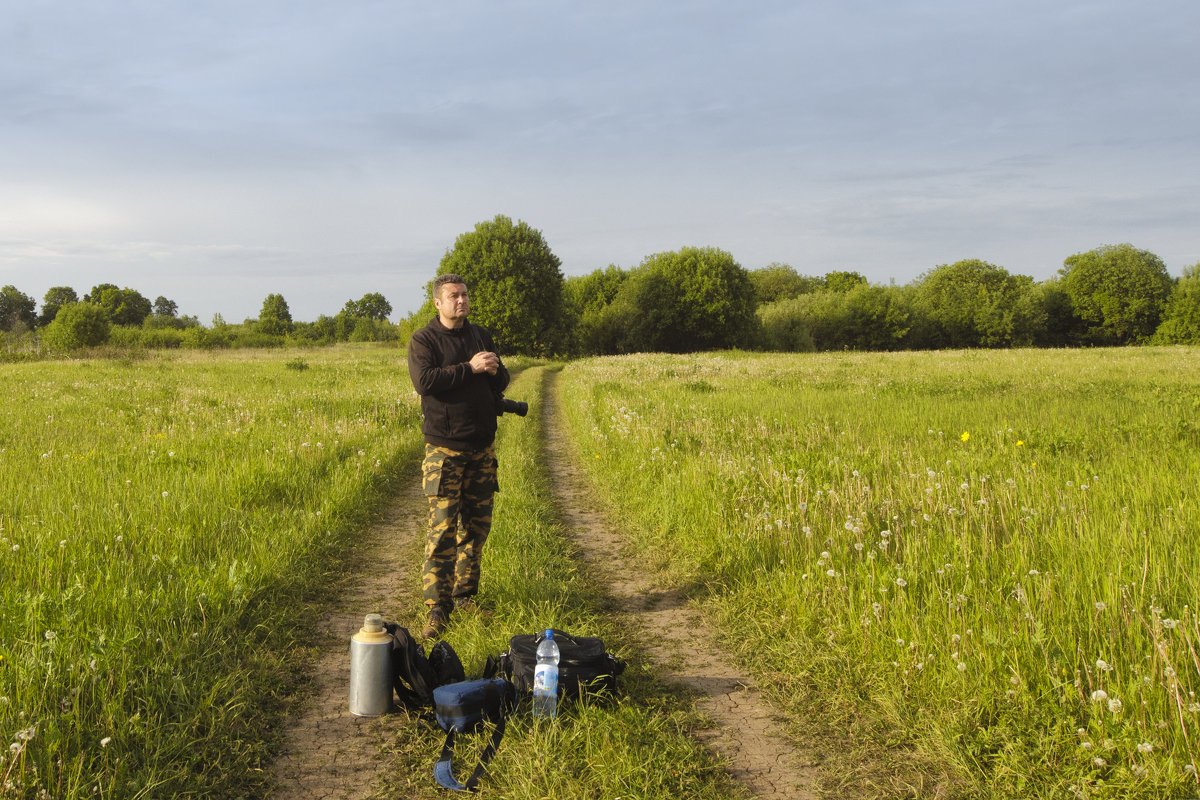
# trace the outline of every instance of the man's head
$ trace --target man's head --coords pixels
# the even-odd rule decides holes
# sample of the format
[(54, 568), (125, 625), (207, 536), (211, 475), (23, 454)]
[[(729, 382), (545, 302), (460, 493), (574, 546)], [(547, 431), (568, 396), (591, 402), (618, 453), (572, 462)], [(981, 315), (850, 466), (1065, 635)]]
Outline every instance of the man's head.
[(467, 287), (463, 278), (455, 274), (443, 274), (436, 277), (433, 283), (433, 299), (441, 321), (443, 325), (449, 328), (456, 328), (462, 325), (470, 311), (470, 304)]

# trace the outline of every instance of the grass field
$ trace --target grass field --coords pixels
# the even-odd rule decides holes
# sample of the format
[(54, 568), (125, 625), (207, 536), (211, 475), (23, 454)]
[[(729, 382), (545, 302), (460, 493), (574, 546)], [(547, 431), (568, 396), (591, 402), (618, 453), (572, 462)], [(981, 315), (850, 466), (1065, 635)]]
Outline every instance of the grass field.
[(1200, 748), (1199, 658), (1200, 552), (1193, 539), (1200, 528), (1200, 352), (1192, 348), (895, 354), (638, 356), (573, 363), (562, 375), (574, 433), (597, 484), (640, 542), (641, 557), (681, 585), (688, 585), (738, 653), (756, 667), (802, 731), (849, 730), (861, 741), (887, 746), (917, 774), (941, 775), (942, 791), (969, 796), (1194, 797)]
[(196, 355), (128, 361), (40, 362), (0, 367), (0, 610), (0, 730), (4, 737), (2, 797), (197, 797), (255, 795), (272, 713), (296, 672), (287, 654), (320, 587), (337, 578), (337, 557), (350, 545), (400, 464), (420, 458), (419, 412), (398, 351), (344, 350), (281, 354)]
[[(1186, 797), (1197, 794), (1200, 553), (1191, 541), (1200, 526), (1200, 349), (894, 354), (636, 356), (569, 363), (559, 377), (574, 441), (598, 488), (663, 584), (684, 586), (786, 712), (801, 747), (823, 737), (829, 791), (859, 796)], [(375, 512), (420, 459), (419, 415), (400, 351), (369, 347), (15, 364), (0, 367), (0, 672), (0, 797), (111, 798), (263, 796), (275, 722), (306, 667), (294, 656), (315, 612), (346, 577), (343, 560)], [(472, 672), (512, 634), (551, 625), (603, 637), (631, 661), (619, 703), (572, 706), (552, 730), (515, 717), (487, 783), (494, 797), (729, 797), (738, 794), (720, 768), (687, 734), (696, 721), (685, 698), (660, 686), (637, 656), (636, 631), (606, 616), (602, 588), (576, 566), (551, 498), (540, 454), (541, 367), (523, 371), (508, 396), (531, 401), (534, 414), (501, 420), (501, 490), (482, 588), (497, 618), (457, 623), (452, 642)], [(384, 744), (392, 774), (384, 792), (432, 798), (433, 731), (414, 723)], [(662, 767), (647, 785), (646, 759)]]

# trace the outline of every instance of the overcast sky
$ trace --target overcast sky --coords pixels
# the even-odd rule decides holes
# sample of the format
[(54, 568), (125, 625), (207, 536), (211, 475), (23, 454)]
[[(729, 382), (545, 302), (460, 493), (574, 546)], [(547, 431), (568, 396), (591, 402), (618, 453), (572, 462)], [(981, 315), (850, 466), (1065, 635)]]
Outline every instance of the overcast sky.
[(907, 283), (937, 265), (974, 257), (1043, 281), (1071, 254), (1125, 241), (1160, 255), (1174, 276), (1200, 258), (1200, 3), (1195, 1), (895, 0), (673, 2), (314, 0), (0, 0), (0, 279), (40, 301), (49, 287), (112, 284), (177, 301), (180, 313), (235, 322), (257, 316), (267, 293), (282, 293), (298, 321), (337, 313), (347, 300), (378, 291), (392, 303), (394, 321), (417, 308), (445, 250), (477, 223), (503, 214), (540, 230), (569, 277), (608, 266), (635, 267), (648, 255), (692, 245), (721, 248), (749, 270), (782, 261), (806, 275), (854, 269), (876, 283)]

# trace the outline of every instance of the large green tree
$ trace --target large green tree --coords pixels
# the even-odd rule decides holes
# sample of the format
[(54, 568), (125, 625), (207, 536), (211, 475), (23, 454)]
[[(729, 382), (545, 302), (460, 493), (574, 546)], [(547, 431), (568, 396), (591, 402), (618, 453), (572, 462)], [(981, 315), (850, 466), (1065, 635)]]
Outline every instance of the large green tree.
[(12, 285), (6, 285), (0, 289), (0, 330), (8, 331), (25, 330), (31, 329), (35, 326), (37, 319), (35, 312), (36, 302), (33, 298), (25, 294)]
[(41, 313), (39, 317), (39, 324), (44, 326), (52, 322), (60, 309), (67, 304), (78, 302), (79, 298), (73, 287), (60, 286), (50, 288), (44, 296)]
[(104, 307), (113, 325), (140, 326), (152, 311), (152, 302), (135, 290), (128, 288), (120, 288), (113, 284), (101, 284), (92, 288), (90, 292), (84, 296), (84, 301)]
[(456, 273), (466, 281), (471, 297), (471, 320), (490, 329), (505, 352), (544, 356), (562, 352), (567, 346), (563, 300), (563, 279), (560, 260), (551, 250), (541, 233), (522, 221), (514, 222), (506, 216), (499, 215), (490, 221), (478, 223), (472, 231), (461, 234), (440, 262), (438, 274)]
[(286, 335), (292, 331), (292, 317), (287, 303), (281, 294), (272, 293), (265, 298), (255, 327), (259, 332), (271, 335)]
[(178, 311), (178, 306), (176, 302), (160, 295), (155, 300), (153, 304), (153, 315), (160, 317), (173, 318), (177, 317)]
[(1067, 258), (1061, 271), (1063, 286), (1071, 302), (1075, 315), (1087, 325), (1084, 344), (1126, 344), (1147, 341), (1153, 336), (1160, 322), (1173, 282), (1162, 260), (1155, 254), (1127, 243), (1113, 246), (1106, 246)]
[(343, 311), (350, 316), (380, 321), (386, 321), (393, 309), (391, 305), (381, 293), (368, 293), (357, 301), (351, 300), (345, 304)]

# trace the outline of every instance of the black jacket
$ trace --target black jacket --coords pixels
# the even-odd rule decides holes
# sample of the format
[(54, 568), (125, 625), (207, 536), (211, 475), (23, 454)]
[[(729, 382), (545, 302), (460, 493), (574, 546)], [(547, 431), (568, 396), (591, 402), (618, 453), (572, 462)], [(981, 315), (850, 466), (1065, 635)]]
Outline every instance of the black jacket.
[(448, 329), (435, 317), (413, 335), (408, 347), (408, 364), (412, 383), (420, 396), (424, 419), (422, 429), (426, 443), (458, 450), (478, 449), (493, 443), (497, 427), (496, 395), (504, 390), (509, 382), (509, 374), (502, 362), (495, 376), (472, 371), (468, 361), (479, 351), (497, 352), (492, 337), (487, 329), (466, 321), (460, 328)]

